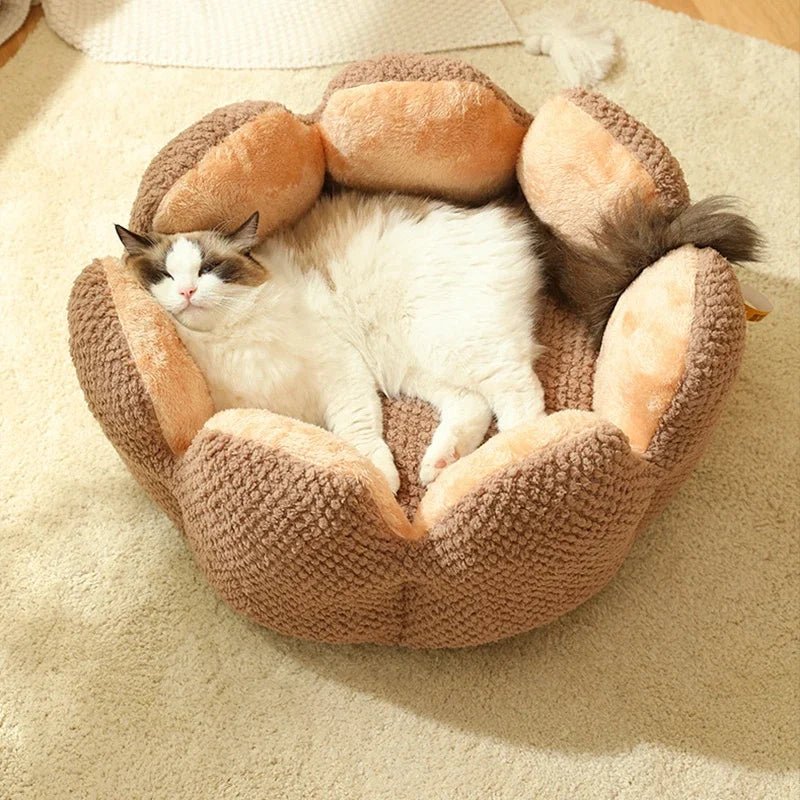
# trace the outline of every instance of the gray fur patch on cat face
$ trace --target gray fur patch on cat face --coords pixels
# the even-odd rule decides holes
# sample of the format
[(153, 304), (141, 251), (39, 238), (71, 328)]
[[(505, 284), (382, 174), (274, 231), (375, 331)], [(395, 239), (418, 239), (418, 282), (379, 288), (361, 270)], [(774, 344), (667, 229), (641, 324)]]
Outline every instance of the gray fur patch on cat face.
[(176, 241), (183, 239), (196, 243), (202, 256), (198, 269), (198, 277), (213, 272), (222, 282), (253, 287), (261, 284), (269, 277), (266, 268), (250, 256), (250, 249), (256, 244), (259, 215), (256, 211), (242, 226), (228, 234), (216, 230), (191, 232), (183, 234), (137, 233), (129, 230), (120, 225), (115, 226), (118, 235), (126, 251), (126, 262), (146, 288), (172, 278), (166, 267), (167, 258)]

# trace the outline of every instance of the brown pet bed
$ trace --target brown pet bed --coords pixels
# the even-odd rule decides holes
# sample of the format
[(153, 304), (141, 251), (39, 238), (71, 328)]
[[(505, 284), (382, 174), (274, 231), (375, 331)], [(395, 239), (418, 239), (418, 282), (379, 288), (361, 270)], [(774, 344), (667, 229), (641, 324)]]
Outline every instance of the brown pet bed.
[[(72, 356), (90, 408), (134, 476), (181, 529), (213, 588), (237, 610), (279, 632), (332, 642), (370, 642), (425, 647), (475, 645), (547, 624), (598, 592), (616, 573), (638, 533), (659, 513), (702, 454), (741, 359), (744, 337), (743, 299), (730, 265), (715, 252), (685, 246), (649, 266), (619, 300), (598, 353), (580, 321), (547, 297), (537, 333), (547, 349), (537, 364), (551, 416), (489, 439), (477, 452), (459, 461), (424, 492), (416, 481), (419, 463), (437, 420), (423, 401), (385, 400), (385, 433), (403, 481), (396, 501), (372, 464), (327, 431), (261, 410), (236, 409), (214, 414), (207, 387), (162, 309), (114, 257), (96, 261), (81, 272), (68, 305)], [(326, 181), (367, 190), (400, 190), (478, 204), (520, 186), (535, 212), (562, 237), (586, 243), (599, 216), (631, 188), (671, 218), (689, 203), (681, 169), (664, 145), (647, 129), (600, 95), (574, 89), (547, 102), (534, 119), (474, 68), (454, 61), (408, 55), (352, 65), (331, 83), (318, 110), (301, 117), (274, 103), (244, 102), (216, 110), (172, 140), (154, 159), (143, 178), (129, 223), (134, 230), (187, 231), (240, 222), (259, 209), (262, 235), (298, 219), (314, 202)]]

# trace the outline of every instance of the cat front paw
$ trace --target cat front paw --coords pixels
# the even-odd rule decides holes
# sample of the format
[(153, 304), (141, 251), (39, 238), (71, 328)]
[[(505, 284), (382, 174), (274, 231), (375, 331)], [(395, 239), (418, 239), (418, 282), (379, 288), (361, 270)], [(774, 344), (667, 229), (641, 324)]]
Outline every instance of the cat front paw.
[(400, 478), (391, 452), (388, 447), (384, 443), (383, 447), (379, 448), (370, 455), (370, 459), (385, 477), (392, 494), (396, 494), (400, 486)]

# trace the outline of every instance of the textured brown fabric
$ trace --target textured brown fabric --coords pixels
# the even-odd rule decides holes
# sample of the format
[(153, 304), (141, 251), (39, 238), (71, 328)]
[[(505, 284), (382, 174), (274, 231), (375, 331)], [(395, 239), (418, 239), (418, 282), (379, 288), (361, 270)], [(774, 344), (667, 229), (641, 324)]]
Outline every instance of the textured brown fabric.
[(416, 530), (398, 503), (384, 476), (375, 464), (340, 438), (324, 428), (263, 409), (253, 408), (234, 408), (218, 412), (205, 422), (205, 431), (223, 434), (259, 445), (264, 451), (278, 451), (290, 461), (306, 463), (327, 476), (327, 480), (353, 486), (359, 495), (369, 496), (383, 521), (383, 528), (396, 538), (417, 540), (425, 531)]
[(479, 493), (465, 498), (422, 544), (404, 542), (388, 534), (371, 502), (354, 484), (340, 481), (320, 469), (254, 443), (208, 431), (200, 433), (182, 462), (179, 494), (186, 513), (186, 534), (200, 565), (221, 597), (255, 620), (285, 633), (325, 641), (395, 643), (418, 647), (471, 645), (498, 639), (550, 621), (599, 590), (612, 577), (628, 552), (636, 526), (652, 491), (648, 465), (631, 454), (624, 436), (607, 422), (494, 476)]
[(198, 561), (214, 588), (236, 609), (276, 630), (304, 637), (332, 641), (392, 643), (399, 639), (403, 613), (399, 600), (408, 572), (403, 563), (404, 541), (389, 534), (371, 500), (356, 483), (253, 442), (206, 430), (199, 434), (181, 464), (179, 497), (186, 512), (185, 532)]
[(546, 409), (548, 413), (565, 409), (591, 410), (596, 353), (588, 329), (575, 315), (560, 306), (548, 295), (542, 299), (537, 320), (536, 334), (539, 341), (545, 348), (534, 366), (544, 388)]
[(581, 88), (574, 88), (564, 93), (570, 100), (600, 123), (641, 162), (653, 179), (661, 206), (670, 216), (675, 216), (690, 203), (689, 191), (679, 164), (665, 144), (646, 127), (620, 107), (599, 93)]
[[(390, 532), (368, 487), (343, 470), (320, 465), (252, 439), (204, 426), (183, 456), (174, 456), (166, 445), (151, 402), (127, 343), (100, 263), (88, 267), (77, 280), (68, 307), (72, 356), (90, 408), (134, 475), (186, 534), (200, 566), (221, 596), (252, 619), (287, 634), (334, 642), (397, 643), (415, 647), (447, 647), (484, 643), (546, 623), (578, 605), (604, 586), (618, 569), (638, 531), (657, 513), (699, 458), (738, 368), (743, 348), (741, 297), (730, 266), (712, 251), (703, 251), (696, 281), (694, 312), (686, 371), (644, 457), (633, 455), (623, 431), (601, 420), (496, 473), (459, 500), (419, 542), (404, 541)], [(547, 348), (537, 364), (549, 410), (591, 409), (595, 354), (585, 329), (572, 315), (545, 298), (537, 333)], [(245, 104), (214, 113), (167, 146), (148, 169), (133, 214), (133, 227), (145, 228), (164, 192), (214, 144), (267, 105)], [(384, 402), (385, 436), (396, 457), (402, 481), (398, 501), (412, 517), (423, 493), (415, 480), (420, 460), (437, 420), (432, 408), (417, 400), (393, 400)], [(666, 207), (677, 209), (686, 199), (680, 173), (667, 151), (614, 105), (580, 93), (577, 98), (645, 163), (661, 187)], [(471, 68), (443, 59), (384, 59), (348, 68), (327, 91), (372, 80), (464, 78)]]
[(470, 65), (460, 61), (444, 57), (413, 54), (389, 54), (376, 59), (353, 63), (345, 68), (328, 84), (320, 104), (310, 117), (314, 120), (318, 119), (332, 94), (340, 89), (389, 81), (426, 81), (459, 80), (470, 81), (490, 89), (508, 108), (513, 118), (518, 124), (527, 127), (532, 120), (533, 116), (516, 103), (508, 94), (498, 87), (485, 75)]
[(617, 571), (634, 540), (637, 527), (653, 488), (648, 465), (631, 453), (624, 435), (607, 422), (497, 474), (453, 509), (419, 546), (414, 563), (416, 578), (406, 594), (407, 614), (402, 643), (417, 647), (475, 645), (518, 633), (553, 620), (599, 591)]
[(172, 491), (175, 460), (160, 428), (156, 414), (123, 332), (101, 260), (97, 260), (83, 270), (73, 286), (68, 306), (71, 357), (90, 409), (134, 476), (176, 524), (180, 524), (180, 513)]
[(143, 175), (130, 217), (130, 227), (135, 231), (148, 231), (152, 229), (154, 216), (163, 197), (182, 175), (194, 167), (207, 152), (234, 131), (269, 107), (283, 107), (276, 103), (247, 101), (224, 106), (210, 113), (172, 139), (153, 159)]
[(484, 442), (475, 451), (456, 460), (426, 489), (413, 520), (414, 539), (421, 539), (431, 531), (470, 495), (481, 493), (483, 486), (495, 476), (535, 455), (539, 456), (555, 449), (564, 441), (575, 438), (587, 430), (593, 430), (608, 422), (595, 412), (572, 409), (564, 410), (534, 418), (514, 428), (499, 432)]

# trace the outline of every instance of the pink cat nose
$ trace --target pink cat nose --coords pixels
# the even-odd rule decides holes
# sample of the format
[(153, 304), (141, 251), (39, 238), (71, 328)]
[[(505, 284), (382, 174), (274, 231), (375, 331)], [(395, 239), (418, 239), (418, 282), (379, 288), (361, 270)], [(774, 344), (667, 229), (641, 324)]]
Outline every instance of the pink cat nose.
[(186, 288), (179, 290), (179, 292), (188, 302), (196, 291), (196, 287), (189, 287), (191, 288)]

